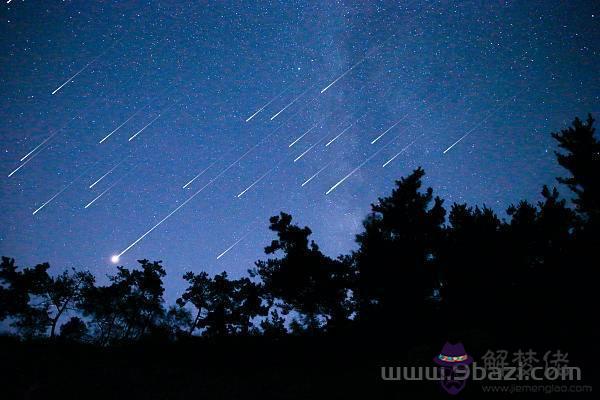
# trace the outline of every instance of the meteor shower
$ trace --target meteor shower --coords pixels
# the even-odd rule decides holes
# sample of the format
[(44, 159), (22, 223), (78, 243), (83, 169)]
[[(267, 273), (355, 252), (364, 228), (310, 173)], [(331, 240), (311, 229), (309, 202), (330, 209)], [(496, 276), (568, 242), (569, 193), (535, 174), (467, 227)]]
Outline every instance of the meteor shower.
[[(600, 6), (592, 1), (463, 1), (441, 0), (361, 1), (184, 1), (7, 0), (0, 3), (0, 199), (2, 207), (0, 230), (0, 374), (8, 379), (0, 390), (1, 398), (404, 398), (462, 395), (478, 398), (486, 392), (569, 393), (582, 398), (591, 393), (595, 366), (592, 355), (599, 332), (593, 321), (600, 240), (600, 140), (595, 128), (600, 109)], [(491, 355), (506, 355), (503, 366), (527, 366), (522, 382), (457, 377), (457, 368), (492, 367)], [(431, 367), (437, 379), (403, 379), (402, 368)]]

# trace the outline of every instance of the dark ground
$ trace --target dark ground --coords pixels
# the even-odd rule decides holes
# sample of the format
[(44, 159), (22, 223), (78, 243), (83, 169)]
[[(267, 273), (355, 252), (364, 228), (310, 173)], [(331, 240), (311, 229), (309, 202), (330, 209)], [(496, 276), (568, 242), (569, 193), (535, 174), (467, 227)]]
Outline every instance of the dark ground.
[[(257, 337), (214, 340), (198, 339), (187, 343), (165, 344), (150, 343), (125, 345), (119, 347), (101, 348), (89, 345), (58, 343), (23, 343), (4, 336), (0, 342), (0, 378), (2, 382), (0, 399), (86, 399), (90, 398), (107, 399), (310, 399), (322, 398), (343, 399), (453, 398), (440, 389), (436, 382), (409, 382), (383, 381), (380, 377), (380, 366), (432, 365), (431, 361), (444, 343), (407, 346), (406, 339), (382, 338), (378, 341), (357, 338), (295, 337), (272, 339)], [(569, 352), (570, 365), (582, 367), (584, 383), (598, 390), (594, 357), (597, 352), (580, 343), (546, 345), (542, 337), (538, 342), (526, 346), (540, 351), (559, 348)], [(473, 332), (462, 339), (468, 352), (478, 361), (487, 349), (515, 349), (480, 332)], [(480, 382), (468, 382), (466, 387), (456, 398), (529, 398), (533, 395), (483, 393)], [(534, 396), (546, 398), (589, 398), (590, 394), (556, 394)]]

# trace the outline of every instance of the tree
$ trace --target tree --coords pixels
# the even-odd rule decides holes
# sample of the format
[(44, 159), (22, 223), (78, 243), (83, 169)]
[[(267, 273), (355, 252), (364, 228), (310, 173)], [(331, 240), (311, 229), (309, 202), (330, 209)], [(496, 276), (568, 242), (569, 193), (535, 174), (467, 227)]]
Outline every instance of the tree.
[(424, 300), (433, 291), (436, 265), (440, 241), (443, 236), (443, 226), (445, 214), (442, 200), (438, 197), (433, 198), (433, 190), (429, 187), (424, 193), (420, 191), (424, 171), (419, 167), (411, 175), (396, 182), (396, 187), (388, 197), (379, 198), (377, 203), (371, 205), (372, 211), (363, 223), (364, 231), (355, 238), (360, 248), (353, 254), (359, 275), (357, 289), (360, 304), (358, 317), (364, 322), (376, 323), (375, 318), (384, 325), (395, 324), (397, 320), (414, 326), (418, 314), (422, 316)]
[(280, 337), (284, 336), (288, 333), (285, 327), (285, 321), (283, 317), (281, 317), (277, 309), (273, 308), (270, 313), (269, 317), (264, 319), (260, 324), (262, 331), (264, 336), (271, 337)]
[(50, 323), (50, 337), (54, 339), (57, 326), (60, 319), (68, 310), (76, 310), (77, 305), (82, 299), (82, 294), (86, 287), (92, 286), (96, 278), (89, 272), (76, 271), (74, 268), (70, 273), (66, 271), (54, 278), (50, 277), (45, 283), (46, 286), (43, 293), (43, 296), (52, 309), (48, 316)]
[(265, 248), (265, 254), (283, 253), (281, 258), (271, 258), (265, 261), (260, 260), (255, 263), (256, 267), (248, 272), (253, 276), (258, 276), (262, 279), (265, 290), (271, 302), (280, 301), (279, 305), (285, 314), (293, 310), (302, 316), (303, 322), (313, 333), (321, 328), (321, 319), (329, 320), (338, 313), (338, 308), (348, 297), (348, 286), (345, 280), (348, 274), (345, 270), (346, 264), (325, 256), (314, 241), (308, 241), (312, 231), (307, 227), (301, 228), (292, 224), (292, 216), (281, 212), (281, 215), (270, 217), (270, 229), (276, 233), (278, 238)]
[(573, 202), (576, 207), (576, 211), (597, 231), (600, 221), (600, 142), (595, 136), (594, 120), (590, 114), (585, 124), (578, 117), (573, 121), (572, 126), (562, 130), (558, 133), (552, 133), (552, 137), (557, 141), (560, 148), (566, 151), (566, 153), (555, 152), (559, 164), (570, 172), (571, 176), (564, 178), (556, 178), (559, 182), (565, 184), (576, 196)]
[(39, 336), (44, 335), (50, 328), (50, 337), (54, 338), (56, 334), (56, 329), (62, 316), (70, 310), (75, 310), (84, 287), (93, 283), (94, 277), (88, 272), (74, 271), (66, 271), (55, 277), (50, 276), (47, 271), (50, 267), (48, 263), (39, 264), (32, 268), (25, 268), (19, 271), (12, 260), (4, 257), (0, 271), (0, 277), (4, 285), (0, 295), (7, 298), (0, 310), (0, 316), (10, 316), (14, 318), (13, 326), (17, 327), (25, 337)]
[(166, 273), (160, 261), (151, 262), (145, 260), (137, 260), (142, 269), (131, 271), (121, 266), (117, 268), (117, 274), (109, 277), (110, 285), (98, 287), (92, 286), (86, 288), (81, 306), (84, 315), (89, 316), (96, 327), (98, 342), (102, 344), (108, 344), (116, 340), (137, 340), (159, 325), (164, 314), (163, 297), (164, 289), (162, 279)]
[(60, 331), (60, 338), (64, 340), (80, 342), (87, 335), (88, 331), (87, 326), (83, 320), (78, 317), (71, 317), (68, 321), (61, 326)]
[(235, 313), (239, 327), (239, 333), (243, 335), (248, 335), (251, 331), (253, 325), (252, 321), (255, 317), (267, 315), (269, 307), (263, 299), (263, 290), (262, 286), (253, 282), (248, 278), (242, 278), (234, 282), (235, 291), (234, 295), (235, 307)]
[(191, 335), (200, 326), (202, 321), (207, 315), (210, 303), (211, 280), (206, 272), (202, 272), (198, 274), (194, 274), (193, 272), (187, 272), (183, 277), (189, 284), (182, 296), (176, 300), (177, 305), (181, 307), (191, 304), (196, 310), (194, 318), (192, 319), (188, 329), (188, 334)]

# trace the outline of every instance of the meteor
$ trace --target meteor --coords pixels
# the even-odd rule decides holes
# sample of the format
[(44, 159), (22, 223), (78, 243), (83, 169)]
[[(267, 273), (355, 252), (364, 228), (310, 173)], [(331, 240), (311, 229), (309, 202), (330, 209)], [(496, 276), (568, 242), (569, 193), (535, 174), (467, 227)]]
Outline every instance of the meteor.
[(128, 172), (123, 175), (107, 188), (91, 201), (86, 205), (85, 204), (84, 209), (86, 209), (92, 205), (95, 202), (119, 183), (126, 177), (132, 173), (137, 167), (137, 165), (136, 165)]
[(216, 163), (216, 161), (203, 170), (188, 182), (181, 188), (185, 189), (198, 178), (201, 176)]
[(389, 40), (395, 36), (397, 32), (391, 35), (384, 41), (379, 45), (375, 47), (371, 50), (366, 52), (364, 56), (360, 59), (348, 69), (334, 80), (331, 83), (321, 90), (321, 94), (328, 90), (332, 86), (355, 68), (361, 64), (365, 61), (370, 57), (378, 52)]
[(327, 147), (336, 140), (348, 130), (352, 127), (354, 123), (352, 123), (347, 127), (340, 133), (328, 142), (325, 146), (326, 147)]
[(353, 122), (339, 134), (331, 140), (324, 146), (327, 147), (336, 140), (342, 135), (355, 124), (363, 118), (368, 112), (368, 111), (364, 113), (358, 118)]
[(386, 148), (391, 144), (399, 137), (401, 133), (399, 133), (396, 137), (391, 140), (386, 144), (370, 156), (364, 161), (360, 164), (328, 190), (325, 194), (328, 195), (340, 185), (349, 178), (367, 163), (380, 153), (380, 152)]
[(268, 106), (278, 98), (284, 94), (290, 87), (288, 87), (286, 88), (276, 96), (269, 101), (261, 107), (253, 114), (244, 121), (248, 122), (251, 120)]
[(66, 128), (74, 119), (78, 117), (79, 116), (74, 116), (76, 117), (73, 117), (66, 123), (60, 128), (56, 130), (50, 135), (40, 143), (28, 153), (19, 160), (22, 162), (39, 148), (50, 140), (60, 132)]
[(257, 184), (270, 173), (276, 168), (278, 167), (281, 162), (281, 160), (277, 165), (273, 167), (255, 181), (249, 186), (237, 195), (237, 198), (240, 198), (242, 196), (249, 190), (254, 186)]
[(158, 115), (142, 128), (138, 131), (132, 136), (127, 140), (130, 141), (132, 140), (148, 127), (155, 122), (158, 118), (162, 116), (162, 113), (159, 113)]
[[(332, 113), (328, 113), (325, 117), (323, 117), (320, 121), (316, 123), (303, 134), (287, 146), (290, 148), (300, 140), (307, 134), (312, 131), (312, 130), (318, 126), (323, 123), (324, 120), (330, 116), (331, 116)], [(315, 100), (314, 98), (313, 101)]]
[(138, 110), (128, 118), (111, 132), (107, 135), (101, 140), (100, 139), (99, 144), (101, 144), (105, 141), (123, 126), (132, 119), (140, 112), (148, 106), (149, 104), (146, 105)]
[(321, 94), (328, 90), (328, 89), (341, 79), (350, 72), (356, 67), (366, 60), (369, 56), (365, 56), (339, 76), (333, 81), (328, 85), (320, 91)]
[(11, 177), (18, 171), (33, 159), (32, 157), (24, 162), (11, 172), (8, 175), (9, 179)]
[(296, 139), (291, 143), (288, 146), (288, 148), (290, 148), (300, 140), (317, 126), (317, 123), (310, 128), (303, 134)]
[[(414, 144), (418, 138), (416, 139), (415, 139), (410, 143), (399, 151), (399, 152), (386, 162), (381, 166), (384, 167), (385, 167), (390, 163), (396, 158), (404, 152)], [(419, 137), (423, 136), (423, 134), (419, 136)]]
[(238, 244), (249, 235), (250, 232), (248, 232), (234, 243), (230, 246), (227, 249), (217, 256), (217, 260), (221, 258), (222, 257), (234, 247)]
[(296, 162), (299, 160), (312, 149), (320, 143), (326, 138), (324, 137), (312, 145), (302, 153), (296, 158), (295, 157), (294, 162)]
[(57, 88), (52, 92), (52, 95), (54, 95), (66, 85), (70, 82), (76, 77), (84, 71), (91, 65), (101, 57), (104, 55), (118, 43), (121, 41), (117, 40), (110, 46), (105, 50), (93, 59), (77, 72)]
[(89, 186), (89, 189), (91, 189), (104, 178), (117, 168), (118, 166), (124, 162), (124, 160), (122, 160), (114, 166), (107, 172), (94, 182)]
[(407, 113), (404, 117), (395, 123), (381, 134), (372, 141), (371, 140), (371, 144), (373, 144), (375, 143), (387, 133), (400, 123), (400, 122), (408, 116), (408, 114)]
[(320, 169), (313, 175), (300, 185), (303, 187), (316, 177), (332, 163), (330, 162)]
[(50, 203), (57, 197), (71, 186), (89, 171), (90, 171), (93, 166), (84, 171), (73, 180), (65, 186), (59, 191), (55, 194), (32, 213), (32, 215), (35, 215), (40, 211), (47, 205)]
[(56, 94), (56, 93), (71, 81), (77, 76), (90, 66), (98, 57), (94, 59), (89, 63), (87, 64), (81, 69), (66, 81), (52, 92), (52, 95)]
[(504, 101), (498, 106), (490, 111), (487, 116), (478, 123), (445, 150), (444, 149), (443, 154), (445, 154), (473, 132), (474, 130), (478, 128), (485, 123), (488, 119), (494, 115), (507, 104), (509, 100), (513, 99), (519, 95), (524, 89), (520, 91), (515, 95), (510, 97)]
[(309, 91), (314, 85), (311, 85), (311, 86), (294, 99), (282, 109), (271, 117), (270, 119), (271, 121), (274, 119), (289, 107), (292, 105)]

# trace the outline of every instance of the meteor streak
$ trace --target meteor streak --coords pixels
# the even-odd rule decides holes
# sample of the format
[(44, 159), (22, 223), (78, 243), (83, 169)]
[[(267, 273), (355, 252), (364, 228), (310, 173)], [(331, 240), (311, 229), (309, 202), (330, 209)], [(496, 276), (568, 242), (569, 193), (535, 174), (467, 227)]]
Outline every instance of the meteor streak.
[(249, 233), (247, 233), (230, 246), (227, 249), (217, 256), (217, 260), (221, 258), (222, 257), (234, 247), (247, 237)]
[(162, 116), (162, 113), (160, 113), (146, 125), (127, 140), (130, 141), (132, 140), (148, 127), (155, 122), (158, 118)]
[(320, 91), (321, 94), (328, 90), (328, 89), (341, 79), (350, 72), (356, 67), (366, 60), (369, 57), (365, 56), (339, 76), (333, 81), (328, 85)]
[(386, 144), (374, 153), (344, 177), (328, 190), (325, 194), (328, 195), (346, 180), (349, 178), (367, 163), (376, 156), (383, 150), (389, 146), (392, 143), (399, 137), (401, 133), (399, 133), (396, 137), (391, 140)]
[(303, 134), (296, 139), (291, 143), (288, 146), (288, 148), (290, 148), (300, 140), (317, 126), (317, 123), (310, 128)]
[(294, 99), (282, 109), (270, 118), (271, 121), (293, 104), (308, 92), (313, 86), (312, 84), (311, 86)]
[(137, 167), (137, 165), (136, 165), (128, 172), (118, 179), (112, 184), (102, 192), (85, 206), (83, 207), (86, 209), (92, 205), (95, 202), (119, 183), (126, 177), (132, 173)]
[(326, 147), (327, 147), (336, 140), (343, 134), (352, 127), (354, 123), (352, 123), (347, 127), (340, 133), (328, 142), (325, 146)]
[(237, 198), (240, 198), (242, 196), (249, 190), (254, 186), (257, 184), (270, 173), (278, 166), (279, 166), (280, 163), (277, 164), (277, 165), (269, 170), (255, 181), (249, 186), (237, 195)]
[(316, 177), (332, 163), (330, 162), (320, 169), (313, 175), (300, 185), (303, 187)]
[(198, 178), (201, 176), (216, 163), (216, 161), (203, 170), (188, 182), (181, 188), (185, 189)]
[(342, 135), (355, 124), (363, 118), (368, 112), (368, 110), (353, 122), (339, 134), (331, 140), (324, 146), (327, 147), (336, 140)]
[(38, 208), (34, 211), (33, 211), (32, 215), (35, 215), (40, 211), (47, 205), (50, 203), (57, 197), (71, 186), (89, 171), (91, 170), (91, 166), (83, 172), (54, 195), (48, 200), (45, 202)]
[(124, 160), (122, 160), (114, 166), (107, 172), (89, 186), (89, 189), (91, 189), (104, 178), (117, 168), (120, 164), (122, 164)]
[(361, 64), (370, 57), (374, 54), (378, 52), (389, 40), (395, 36), (397, 32), (388, 37), (387, 39), (370, 51), (367, 51), (366, 54), (347, 70), (339, 76), (327, 86), (321, 90), (321, 94), (328, 90), (332, 86), (355, 68)]
[(8, 177), (12, 177), (12, 175), (13, 175), (23, 167), (34, 158), (30, 158), (24, 162), (11, 172), (8, 175)]
[(65, 124), (60, 128), (56, 130), (49, 136), (40, 143), (28, 153), (20, 159), (21, 163), (23, 161), (32, 154), (39, 148), (50, 140), (70, 124), (77, 116), (73, 117)]
[(287, 88), (286, 88), (276, 96), (269, 101), (257, 110), (256, 112), (246, 119), (246, 122), (249, 122), (251, 120), (268, 106), (278, 98), (284, 94), (289, 88), (288, 86)]
[[(303, 134), (295, 140), (288, 146), (289, 148), (291, 147), (304, 137), (304, 136), (324, 122), (332, 113), (330, 112), (320, 120), (316, 123)], [(317, 99), (315, 98), (309, 103), (311, 103)]]
[(395, 123), (381, 134), (372, 141), (371, 140), (371, 144), (373, 144), (375, 143), (387, 133), (400, 123), (403, 119), (405, 119), (408, 114), (401, 119)]
[(76, 77), (84, 71), (97, 60), (108, 52), (113, 47), (120, 41), (118, 40), (105, 50), (93, 59), (77, 72), (52, 92), (52, 95), (54, 95), (66, 85), (70, 82)]
[(324, 137), (312, 145), (295, 159), (294, 158), (294, 162), (296, 162), (300, 159), (312, 149), (320, 143), (326, 138)]
[[(418, 138), (416, 139), (415, 139), (410, 143), (399, 151), (399, 152), (386, 162), (381, 166), (384, 167), (385, 167), (390, 163), (396, 158), (409, 148), (415, 143)], [(423, 134), (419, 136), (419, 137), (423, 136)]]
[(146, 105), (138, 110), (128, 118), (111, 132), (101, 140), (100, 139), (99, 144), (101, 144), (105, 141), (112, 135), (128, 122), (132, 119), (140, 112), (149, 105)]
[(510, 97), (503, 102), (498, 106), (490, 111), (488, 115), (468, 131), (456, 141), (445, 150), (443, 152), (444, 155), (474, 131), (474, 130), (478, 128), (486, 122), (490, 117), (494, 115), (507, 104), (509, 100), (513, 99), (521, 93), (524, 89), (520, 91), (515, 95)]

